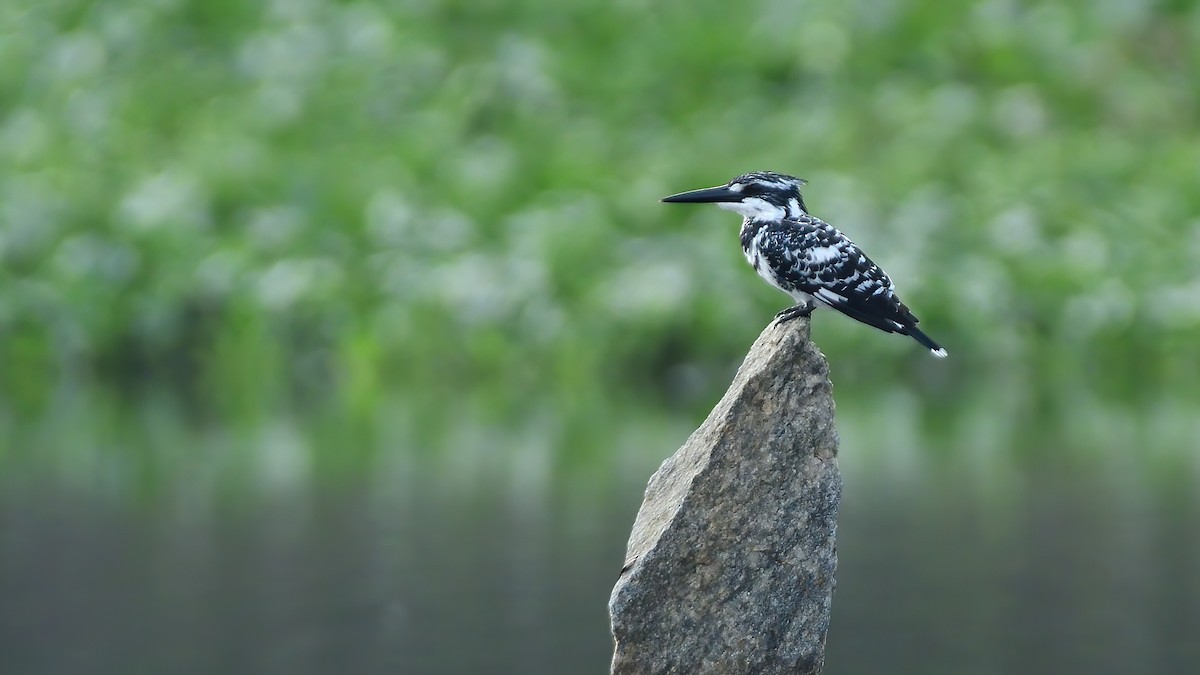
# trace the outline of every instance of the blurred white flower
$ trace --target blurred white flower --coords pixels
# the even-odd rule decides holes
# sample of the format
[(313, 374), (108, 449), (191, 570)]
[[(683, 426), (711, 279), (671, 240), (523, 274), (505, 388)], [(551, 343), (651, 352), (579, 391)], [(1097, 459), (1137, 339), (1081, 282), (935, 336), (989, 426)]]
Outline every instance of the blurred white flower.
[(89, 32), (78, 31), (60, 37), (49, 45), (49, 63), (54, 77), (66, 80), (74, 80), (94, 75), (105, 67), (107, 60), (106, 48), (103, 41), (99, 36)]
[(1041, 227), (1037, 213), (1029, 206), (1017, 205), (999, 214), (990, 221), (987, 227), (992, 243), (1000, 251), (1015, 254), (1028, 252), (1040, 247), (1044, 244), (1041, 232)]
[(239, 253), (229, 250), (223, 250), (212, 254), (202, 260), (196, 267), (194, 278), (198, 290), (211, 296), (221, 297), (227, 295), (236, 288), (239, 278), (246, 266), (245, 257)]
[(329, 61), (329, 39), (322, 29), (309, 25), (295, 24), (279, 29), (262, 31), (246, 39), (238, 55), (238, 65), (245, 74), (264, 83), (298, 82), (311, 79), (316, 72), (326, 67)]
[(358, 3), (344, 7), (339, 13), (338, 20), (340, 25), (343, 48), (348, 54), (366, 59), (381, 59), (392, 52), (395, 42), (395, 31), (388, 17), (376, 6), (363, 3)]
[(490, 256), (479, 253), (466, 253), (431, 269), (430, 283), (424, 288), (468, 323), (484, 323), (512, 316), (520, 306), (530, 299), (544, 294), (547, 289), (547, 273), (541, 260), (519, 256)]
[(209, 223), (208, 198), (199, 182), (188, 174), (174, 170), (168, 170), (147, 177), (137, 184), (120, 200), (117, 216), (118, 224), (141, 232), (168, 226), (202, 227)]
[(417, 224), (418, 216), (410, 203), (398, 192), (388, 187), (377, 191), (371, 196), (367, 203), (365, 216), (367, 233), (372, 242), (380, 246), (391, 247), (401, 246), (409, 242), (410, 231)]
[(600, 289), (605, 306), (616, 316), (636, 318), (640, 316), (661, 315), (677, 311), (680, 306), (688, 302), (693, 291), (692, 274), (684, 261), (669, 261), (662, 258), (639, 260), (619, 270)]
[(1098, 287), (1095, 291), (1070, 298), (1063, 309), (1061, 325), (1065, 334), (1080, 338), (1088, 338), (1103, 328), (1126, 325), (1131, 321), (1137, 306), (1137, 298), (1123, 282), (1111, 278)]
[(5, 118), (0, 128), (0, 156), (7, 156), (18, 163), (34, 161), (46, 151), (51, 139), (51, 131), (44, 118), (43, 113), (31, 108), (22, 108), (13, 111)]
[(1047, 115), (1044, 104), (1036, 88), (1031, 85), (1023, 85), (1009, 88), (1001, 92), (994, 103), (992, 111), (995, 124), (1002, 130), (1014, 136), (1020, 137), (1033, 135), (1042, 132), (1047, 125)]
[(298, 233), (306, 228), (306, 211), (295, 205), (284, 204), (256, 210), (249, 215), (247, 230), (253, 243), (260, 249), (271, 251), (286, 247)]
[(92, 233), (86, 233), (67, 238), (59, 246), (52, 261), (58, 272), (65, 277), (80, 280), (93, 280), (106, 283), (118, 283), (130, 279), (140, 267), (140, 257), (134, 249), (120, 242), (111, 241)]
[(286, 310), (310, 294), (322, 289), (338, 285), (342, 278), (341, 270), (331, 261), (319, 259), (290, 259), (277, 262), (261, 274), (256, 285), (257, 297), (266, 308), (279, 311)]

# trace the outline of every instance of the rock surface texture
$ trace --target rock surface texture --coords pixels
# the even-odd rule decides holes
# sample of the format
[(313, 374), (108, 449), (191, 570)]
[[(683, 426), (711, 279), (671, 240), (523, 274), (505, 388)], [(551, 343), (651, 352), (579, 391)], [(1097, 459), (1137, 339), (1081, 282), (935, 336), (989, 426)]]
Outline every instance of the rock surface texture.
[(819, 673), (822, 667), (836, 568), (836, 524), (841, 488), (833, 401), (826, 360), (809, 339), (809, 319), (802, 318), (780, 325), (772, 323), (755, 342), (724, 397), (686, 443), (662, 464), (650, 480), (629, 541), (624, 568), (610, 598), (609, 608), (615, 647), (611, 668), (613, 674), (702, 673)]

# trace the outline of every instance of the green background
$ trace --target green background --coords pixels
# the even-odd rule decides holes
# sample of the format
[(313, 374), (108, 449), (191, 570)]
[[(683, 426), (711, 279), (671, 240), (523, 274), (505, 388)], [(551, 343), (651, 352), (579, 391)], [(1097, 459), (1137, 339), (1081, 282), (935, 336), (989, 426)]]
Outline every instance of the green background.
[[(1200, 482), (1200, 86), (1200, 7), (1191, 2), (850, 1), (437, 1), (380, 2), (181, 0), (111, 3), (15, 1), (0, 5), (0, 493), (14, 514), (69, 494), (91, 507), (239, 522), (267, 502), (424, 485), (458, 513), (487, 512), (490, 494), (538, 494), (529, 514), (567, 507), (569, 523), (607, 522), (604, 553), (617, 559), (641, 484), (715, 403), (748, 345), (788, 298), (764, 285), (742, 259), (731, 213), (658, 203), (664, 194), (722, 183), (745, 170), (773, 170), (806, 177), (809, 209), (853, 237), (889, 274), (948, 359), (826, 311), (814, 316), (814, 339), (831, 361), (847, 475), (924, 488), (965, 481), (991, 514), (1012, 514), (1015, 486), (1050, 467), (1098, 473), (1171, 513), (1200, 513), (1188, 496)], [(29, 532), (49, 533), (60, 521), (32, 519)]]

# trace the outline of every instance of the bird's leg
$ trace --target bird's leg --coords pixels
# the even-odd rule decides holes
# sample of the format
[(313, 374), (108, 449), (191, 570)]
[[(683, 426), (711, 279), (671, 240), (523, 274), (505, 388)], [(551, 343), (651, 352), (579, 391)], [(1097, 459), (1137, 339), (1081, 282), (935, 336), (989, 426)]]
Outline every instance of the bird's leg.
[(776, 314), (775, 319), (777, 323), (784, 323), (796, 318), (809, 317), (815, 308), (815, 303), (811, 301), (807, 301), (787, 308)]

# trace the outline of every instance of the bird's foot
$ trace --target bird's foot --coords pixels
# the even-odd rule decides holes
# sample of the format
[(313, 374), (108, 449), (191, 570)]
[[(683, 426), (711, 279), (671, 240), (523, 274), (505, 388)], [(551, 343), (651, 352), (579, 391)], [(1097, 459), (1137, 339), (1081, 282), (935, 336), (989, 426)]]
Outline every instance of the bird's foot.
[(815, 308), (815, 304), (810, 302), (799, 304), (786, 308), (775, 315), (775, 322), (781, 324), (797, 318), (809, 317)]

